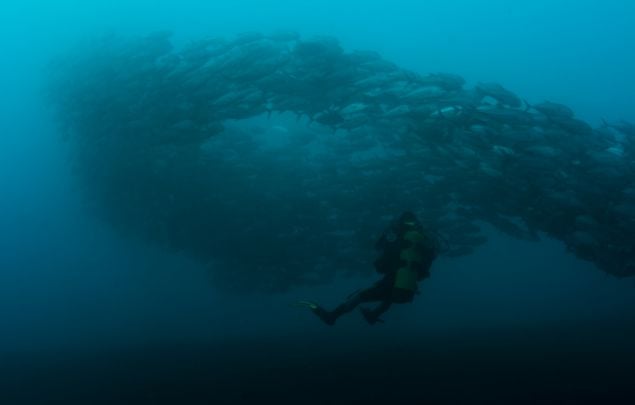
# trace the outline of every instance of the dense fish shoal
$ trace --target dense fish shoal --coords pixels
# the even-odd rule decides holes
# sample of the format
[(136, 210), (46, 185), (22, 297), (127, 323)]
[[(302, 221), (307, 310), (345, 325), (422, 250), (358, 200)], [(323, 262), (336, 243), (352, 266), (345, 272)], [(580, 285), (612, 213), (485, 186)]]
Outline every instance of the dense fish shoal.
[(168, 32), (137, 38), (110, 36), (93, 40), (58, 58), (51, 68), (48, 96), (55, 107), (61, 131), (69, 138), (79, 182), (101, 216), (118, 228), (178, 251), (184, 251), (208, 264), (218, 284), (237, 289), (279, 291), (295, 286), (328, 282), (338, 273), (367, 273), (371, 271), (373, 239), (400, 210), (413, 209), (440, 235), (446, 256), (467, 255), (486, 240), (481, 226), (486, 223), (513, 237), (536, 241), (544, 234), (562, 241), (568, 250), (606, 272), (621, 277), (635, 274), (635, 252), (631, 242), (635, 229), (634, 125), (626, 122), (606, 123), (596, 129), (576, 116), (568, 106), (549, 101), (531, 104), (498, 83), (479, 83), (469, 89), (460, 75), (441, 73), (421, 74), (400, 68), (374, 52), (345, 51), (333, 37), (302, 39), (299, 34), (284, 32), (270, 34), (250, 33), (231, 38), (205, 38), (175, 47)]

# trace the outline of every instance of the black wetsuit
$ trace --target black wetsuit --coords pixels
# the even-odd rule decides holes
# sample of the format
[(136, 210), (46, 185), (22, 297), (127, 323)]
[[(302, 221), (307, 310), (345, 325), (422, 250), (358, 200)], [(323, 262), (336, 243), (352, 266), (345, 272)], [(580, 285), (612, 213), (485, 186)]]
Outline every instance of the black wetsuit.
[[(413, 300), (416, 290), (410, 290), (396, 287), (395, 283), (398, 269), (404, 266), (405, 262), (401, 258), (402, 251), (409, 246), (409, 242), (404, 239), (404, 233), (413, 230), (423, 233), (420, 225), (408, 226), (399, 223), (392, 226), (380, 237), (375, 246), (376, 250), (382, 251), (381, 255), (374, 263), (376, 269), (379, 273), (384, 275), (383, 278), (370, 287), (354, 294), (345, 302), (332, 311), (323, 313), (323, 320), (332, 325), (338, 317), (356, 308), (359, 304), (367, 302), (382, 302), (378, 307), (365, 313), (366, 318), (372, 323), (377, 320), (380, 315), (390, 308), (393, 303), (408, 303)], [(429, 270), (438, 253), (435, 243), (422, 243), (416, 246), (422, 259), (416, 264), (417, 282), (429, 276)]]

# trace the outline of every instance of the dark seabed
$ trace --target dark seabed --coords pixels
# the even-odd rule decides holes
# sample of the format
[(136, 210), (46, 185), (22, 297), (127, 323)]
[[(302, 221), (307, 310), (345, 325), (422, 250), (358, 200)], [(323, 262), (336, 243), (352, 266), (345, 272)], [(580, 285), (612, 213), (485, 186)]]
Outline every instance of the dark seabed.
[(446, 336), (405, 337), (399, 341), (383, 339), (372, 334), (359, 336), (355, 342), (341, 342), (336, 332), (317, 338), (282, 336), (278, 338), (231, 341), (220, 343), (187, 343), (162, 346), (133, 347), (86, 353), (66, 353), (30, 358), (6, 356), (2, 381), (3, 403), (55, 403), (80, 404), (123, 403), (159, 404), (170, 403), (206, 404), (225, 403), (302, 403), (306, 404), (343, 403), (567, 403), (631, 403), (635, 397), (635, 351), (632, 346), (635, 329), (609, 323), (601, 325), (558, 324), (536, 328), (467, 331)]

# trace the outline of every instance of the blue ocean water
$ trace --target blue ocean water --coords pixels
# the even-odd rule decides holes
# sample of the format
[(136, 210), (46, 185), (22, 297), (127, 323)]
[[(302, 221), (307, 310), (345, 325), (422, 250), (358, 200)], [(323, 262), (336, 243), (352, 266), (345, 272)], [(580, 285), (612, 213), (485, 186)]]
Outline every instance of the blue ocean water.
[[(632, 96), (635, 92), (634, 5), (628, 1), (389, 1), (234, 1), (230, 2), (172, 1), (47, 2), (34, 0), (0, 5), (0, 89), (0, 281), (0, 372), (7, 376), (0, 385), (2, 403), (179, 403), (252, 402), (258, 400), (327, 403), (382, 400), (448, 402), (580, 402), (585, 399), (627, 402), (634, 392), (628, 378), (635, 370), (634, 335), (635, 285), (632, 278), (615, 278), (569, 252), (561, 241), (543, 236), (540, 242), (517, 241), (486, 225), (487, 242), (468, 256), (438, 258), (414, 303), (393, 308), (382, 325), (370, 327), (355, 312), (330, 329), (304, 311), (289, 305), (299, 299), (315, 299), (330, 307), (376, 278), (372, 273), (347, 277), (343, 271), (327, 284), (297, 286), (280, 293), (229, 290), (217, 287), (208, 267), (185, 249), (166, 249), (93, 215), (94, 196), (83, 194), (76, 167), (72, 166), (73, 142), (63, 140), (47, 86), (52, 81), (51, 62), (81, 42), (111, 33), (131, 38), (166, 29), (172, 31), (175, 44), (203, 37), (230, 37), (245, 32), (296, 31), (304, 38), (332, 35), (346, 52), (369, 49), (401, 67), (422, 74), (444, 72), (461, 75), (470, 87), (480, 82), (497, 82), (532, 104), (548, 100), (566, 105), (595, 128), (606, 122), (635, 121)], [(282, 227), (300, 219), (263, 211), (262, 216), (278, 215)], [(262, 242), (247, 230), (244, 237), (248, 246)], [(285, 120), (264, 125), (287, 125)], [(378, 217), (371, 230), (384, 222)]]

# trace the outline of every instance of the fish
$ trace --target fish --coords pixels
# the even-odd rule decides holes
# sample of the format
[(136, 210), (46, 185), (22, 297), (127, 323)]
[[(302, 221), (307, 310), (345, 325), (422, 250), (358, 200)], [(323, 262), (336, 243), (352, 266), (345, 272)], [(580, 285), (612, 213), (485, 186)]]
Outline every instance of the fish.
[(499, 84), (497, 83), (485, 83), (481, 82), (476, 85), (475, 90), (479, 94), (483, 97), (488, 96), (493, 98), (503, 105), (513, 108), (520, 108), (522, 105), (521, 99), (516, 95)]

